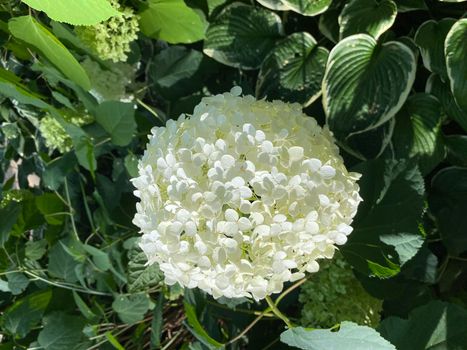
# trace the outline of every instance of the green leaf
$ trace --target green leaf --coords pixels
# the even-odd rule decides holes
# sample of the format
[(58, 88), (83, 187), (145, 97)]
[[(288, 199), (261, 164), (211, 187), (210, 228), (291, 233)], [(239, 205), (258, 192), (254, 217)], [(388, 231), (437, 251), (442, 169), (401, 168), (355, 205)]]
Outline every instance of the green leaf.
[(40, 240), (36, 241), (28, 241), (25, 246), (25, 254), (27, 258), (36, 261), (42, 258), (46, 252), (47, 250), (47, 242), (44, 238)]
[(300, 327), (294, 327), (282, 333), (280, 337), (281, 342), (300, 349), (309, 350), (352, 349), (355, 350), (371, 350), (375, 349), (382, 350), (396, 350), (396, 348), (386, 340), (374, 329), (366, 326), (361, 326), (351, 322), (343, 321), (338, 332), (334, 332), (330, 329), (308, 329)]
[(417, 157), (422, 174), (427, 174), (437, 166), (445, 158), (445, 151), (442, 139), (441, 128), (442, 121), (441, 114), (441, 106), (438, 100), (434, 96), (424, 93), (419, 93), (409, 97), (401, 110), (396, 117), (396, 124), (394, 132), (393, 141), (394, 150), (397, 158), (408, 158)]
[(144, 252), (143, 252), (136, 246), (130, 250), (128, 254), (129, 259), (128, 266), (128, 271), (129, 291), (132, 292), (147, 290), (154, 286), (159, 285), (163, 280), (163, 275), (159, 268), (158, 264), (146, 265), (147, 258)]
[(41, 291), (30, 294), (23, 298), (18, 300), (12, 305), (5, 310), (3, 317), (4, 326), (7, 331), (20, 338), (24, 338), (41, 319), (52, 297), (52, 293), (50, 289)]
[(0, 93), (9, 98), (16, 100), (21, 103), (31, 105), (36, 107), (45, 109), (49, 107), (49, 105), (42, 101), (41, 97), (35, 94), (28, 90), (28, 88), (20, 83), (20, 78), (8, 71), (0, 67)]
[(73, 81), (86, 90), (91, 89), (91, 83), (85, 71), (78, 62), (68, 50), (50, 31), (31, 16), (13, 17), (9, 22), (9, 29), (12, 35), (37, 49), (40, 53), (54, 65), (68, 78)]
[(113, 8), (108, 0), (75, 0), (71, 1), (67, 0), (21, 0), (25, 3), (36, 10), (45, 12), (50, 18), (56, 21), (68, 23), (74, 25), (92, 25), (106, 20), (113, 16), (117, 15), (119, 12)]
[(413, 233), (399, 233), (395, 234), (390, 234), (381, 236), (380, 239), (385, 244), (393, 246), (398, 254), (401, 267), (403, 265), (414, 257), (422, 246), (424, 241), (423, 237), (419, 234)]
[(122, 146), (128, 145), (131, 141), (136, 130), (136, 123), (134, 117), (134, 105), (130, 103), (126, 103), (117, 101), (105, 101), (98, 106), (96, 110), (96, 121), (111, 135), (112, 141), (115, 145)]
[(277, 10), (282, 11), (289, 10), (289, 6), (285, 5), (283, 0), (257, 0), (260, 4), (272, 10)]
[(464, 231), (467, 226), (467, 216), (464, 214), (467, 213), (467, 168), (452, 167), (442, 169), (432, 180), (431, 189), (429, 200), (429, 205), (436, 219), (442, 240), (449, 252), (453, 255), (458, 255), (467, 250), (467, 236)]
[(277, 99), (281, 99), (290, 102), (298, 102), (305, 106), (309, 105), (321, 95), (321, 86), (327, 59), (329, 53), (326, 48), (318, 46), (316, 41), (312, 36), (304, 32), (293, 34), (279, 42), (263, 62), (260, 70), (256, 87), (256, 94), (258, 98), (266, 97), (270, 100)]
[(80, 263), (72, 257), (64, 248), (65, 243), (60, 243), (63, 241), (59, 241), (58, 243), (53, 246), (48, 255), (49, 262), (48, 263), (48, 272), (54, 277), (60, 278), (68, 282), (72, 283), (78, 281), (75, 271), (75, 267)]
[(84, 334), (82, 331), (85, 325), (85, 320), (79, 317), (68, 315), (62, 312), (55, 312), (46, 316), (43, 321), (44, 327), (40, 332), (37, 339), (40, 346), (41, 346), (46, 350), (61, 350), (65, 349), (70, 350), (86, 350), (90, 343), (85, 338)]
[(354, 150), (358, 147), (349, 147), (352, 137), (376, 128), (391, 120), (404, 103), (411, 89), (415, 76), (416, 65), (415, 58), (410, 48), (399, 42), (391, 41), (379, 45), (372, 37), (366, 34), (358, 34), (346, 38), (339, 42), (330, 53), (323, 83), (323, 105), (326, 115), (328, 125), (342, 145), (349, 151), (361, 155), (361, 150)]
[(397, 15), (397, 5), (391, 0), (375, 1), (377, 0), (352, 0), (345, 5), (339, 17), (340, 31), (340, 38), (342, 39), (354, 34), (364, 33), (372, 35), (376, 40), (393, 25)]
[(11, 232), (20, 215), (21, 211), (21, 204), (13, 201), (9, 203), (4, 207), (0, 207), (0, 216), (3, 220), (0, 220), (0, 245), (3, 246), (7, 242)]
[(397, 5), (398, 12), (406, 12), (418, 10), (425, 10), (428, 8), (427, 7), (424, 0), (395, 0), (395, 1)]
[(97, 266), (96, 267), (102, 271), (106, 271), (110, 269), (112, 266), (112, 264), (109, 257), (107, 253), (97, 248), (87, 244), (83, 244), (82, 246), (84, 250), (92, 256), (93, 263)]
[(440, 301), (433, 301), (428, 304), (417, 308), (410, 313), (407, 320), (394, 316), (384, 319), (380, 325), (379, 330), (383, 336), (394, 344), (398, 350), (431, 349), (463, 349), (467, 343), (467, 310), (457, 305), (447, 303)]
[(332, 0), (309, 0), (305, 1), (301, 0), (281, 0), (283, 4), (293, 11), (306, 16), (315, 16), (324, 12), (328, 9), (331, 4)]
[(455, 21), (454, 19), (446, 18), (438, 22), (431, 20), (423, 23), (418, 29), (414, 39), (416, 44), (420, 50), (424, 65), (428, 70), (441, 76), (445, 80), (447, 76), (446, 67), (446, 61), (444, 53), (444, 42), (448, 33)]
[(467, 167), (467, 136), (463, 135), (451, 135), (444, 138), (444, 140), (448, 154), (448, 159), (451, 164), (456, 165)]
[(204, 53), (216, 60), (227, 65), (244, 69), (255, 69), (259, 67), (263, 60), (273, 48), (276, 41), (282, 36), (283, 30), (281, 20), (276, 14), (272, 12), (259, 7), (254, 7), (238, 3), (234, 3), (226, 8), (211, 22), (206, 34), (206, 39), (204, 45)]
[(105, 334), (106, 337), (109, 342), (115, 349), (120, 350), (125, 350), (125, 349), (118, 341), (113, 334), (109, 331), (108, 330)]
[(214, 339), (208, 334), (199, 321), (196, 312), (195, 307), (186, 301), (184, 303), (185, 316), (186, 315), (189, 326), (189, 329), (196, 338), (210, 349), (222, 349), (224, 348), (223, 344)]
[(66, 175), (68, 175), (77, 164), (76, 158), (74, 154), (70, 152), (60, 157), (54, 159), (49, 163), (47, 164), (44, 172), (42, 178), (44, 185), (48, 188), (52, 190), (58, 190), (63, 183), (65, 179)]
[(153, 310), (153, 317), (151, 323), (151, 345), (155, 348), (159, 348), (161, 345), (161, 340), (164, 322), (163, 318), (164, 304), (164, 293), (159, 293), (156, 305)]
[(164, 40), (172, 44), (181, 43), (192, 43), (204, 39), (207, 23), (196, 11), (186, 5), (183, 0), (149, 0), (147, 5), (139, 15), (141, 31), (146, 35), (152, 38)]
[(319, 16), (319, 20), (318, 24), (320, 32), (327, 38), (334, 43), (337, 43), (339, 40), (339, 29), (340, 31), (338, 19), (340, 14), (342, 10), (342, 6), (340, 6), (340, 2), (333, 2), (329, 8), (326, 12)]
[(444, 83), (438, 75), (432, 74), (427, 81), (426, 87), (426, 91), (438, 98), (442, 105), (444, 111), (448, 117), (455, 121), (467, 132), (467, 112), (462, 111), (455, 101), (448, 84)]
[(77, 307), (78, 307), (81, 313), (86, 319), (91, 320), (95, 320), (96, 316), (84, 301), (79, 295), (77, 292), (73, 290), (73, 298)]
[(56, 194), (52, 193), (44, 193), (44, 194), (35, 198), (37, 208), (41, 212), (48, 224), (53, 225), (61, 225), (66, 218), (66, 214), (63, 213), (65, 209), (64, 204), (60, 198)]
[(7, 274), (8, 286), (8, 287), (13, 295), (18, 295), (25, 291), (28, 286), (30, 282), (30, 281), (26, 276), (25, 274), (18, 272), (12, 272)]
[(113, 310), (117, 313), (122, 322), (129, 324), (132, 324), (142, 320), (149, 309), (150, 304), (150, 300), (146, 294), (135, 294), (131, 295), (117, 295), (112, 305)]
[(464, 113), (467, 113), (467, 19), (464, 18), (459, 20), (453, 25), (446, 38), (445, 43), (445, 50), (447, 70), (451, 88), (455, 101)]

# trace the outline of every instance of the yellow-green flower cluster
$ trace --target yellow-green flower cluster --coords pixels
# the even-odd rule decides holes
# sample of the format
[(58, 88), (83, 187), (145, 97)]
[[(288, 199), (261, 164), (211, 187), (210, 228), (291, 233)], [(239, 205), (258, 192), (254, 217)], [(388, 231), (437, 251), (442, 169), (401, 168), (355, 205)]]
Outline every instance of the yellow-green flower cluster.
[(23, 190), (11, 190), (3, 193), (3, 197), (0, 201), (0, 209), (3, 209), (11, 203), (14, 202), (18, 203), (23, 201), (28, 193), (27, 191)]
[(331, 261), (322, 263), (320, 271), (312, 276), (302, 287), (299, 299), (303, 304), (301, 322), (302, 326), (311, 327), (328, 328), (333, 326), (342, 321), (351, 321), (355, 323), (372, 327), (376, 327), (379, 323), (380, 319), (380, 312), (382, 308), (382, 302), (368, 294), (353, 274), (352, 270), (340, 254), (336, 254), (335, 259)]
[[(43, 137), (47, 147), (52, 150), (57, 150), (61, 153), (69, 152), (72, 148), (72, 140), (62, 125), (51, 115), (47, 114), (40, 122), (39, 129)], [(92, 116), (85, 113), (76, 112), (72, 110), (62, 110), (62, 117), (68, 122), (78, 126), (82, 126), (91, 123), (93, 120)]]
[(122, 7), (117, 0), (111, 0), (111, 5), (121, 13), (109, 19), (93, 26), (77, 27), (76, 32), (83, 42), (97, 53), (99, 57), (105, 60), (111, 60), (114, 62), (125, 62), (127, 59), (127, 53), (130, 52), (130, 44), (137, 39), (137, 34), (139, 31), (139, 26), (138, 19), (131, 7)]

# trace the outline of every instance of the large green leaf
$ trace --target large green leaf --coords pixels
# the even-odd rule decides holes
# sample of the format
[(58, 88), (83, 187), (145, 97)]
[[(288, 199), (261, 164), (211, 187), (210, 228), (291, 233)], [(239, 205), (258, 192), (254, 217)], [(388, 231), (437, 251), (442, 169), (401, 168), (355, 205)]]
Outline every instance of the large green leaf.
[(64, 248), (65, 243), (62, 242), (64, 241), (60, 241), (53, 246), (48, 255), (49, 262), (48, 263), (48, 271), (52, 276), (60, 278), (68, 282), (75, 282), (78, 280), (75, 271), (75, 267), (79, 264)]
[(128, 271), (129, 288), (130, 292), (133, 292), (147, 290), (159, 284), (163, 281), (163, 275), (159, 268), (158, 264), (154, 264), (147, 266), (147, 258), (144, 252), (142, 252), (139, 248), (135, 247), (130, 250), (129, 254)]
[(5, 310), (3, 317), (4, 327), (12, 334), (20, 338), (25, 337), (42, 318), (42, 316), (48, 305), (52, 296), (52, 292), (49, 288), (48, 290), (40, 291), (30, 294), (23, 298), (16, 301), (15, 303)]
[(105, 0), (33, 0), (21, 0), (25, 3), (36, 10), (43, 11), (51, 18), (56, 21), (69, 23), (75, 25), (91, 25), (96, 24), (120, 13), (112, 7), (109, 1)]
[(187, 6), (183, 0), (150, 0), (144, 6), (142, 12), (139, 13), (141, 30), (146, 35), (155, 39), (161, 39), (173, 44), (178, 43), (192, 43), (204, 39), (207, 24), (204, 18), (193, 9)]
[(307, 1), (301, 0), (281, 0), (287, 7), (293, 11), (301, 14), (305, 16), (314, 16), (320, 14), (324, 12), (328, 9), (331, 4), (332, 0), (305, 0)]
[(343, 146), (348, 145), (352, 136), (371, 130), (389, 121), (403, 105), (410, 91), (415, 77), (416, 65), (415, 58), (410, 48), (399, 42), (391, 41), (378, 45), (374, 38), (366, 34), (357, 34), (341, 40), (332, 50), (329, 57), (323, 83), (323, 105), (330, 128)]
[(381, 236), (380, 239), (385, 244), (393, 246), (398, 254), (401, 267), (402, 266), (414, 257), (422, 246), (424, 241), (422, 236), (417, 233), (398, 233), (396, 234), (390, 234)]
[(427, 9), (427, 5), (426, 5), (424, 0), (395, 0), (395, 1), (397, 5), (398, 12), (406, 12), (418, 10), (425, 10)]
[(408, 158), (417, 157), (419, 162), (420, 169), (423, 174), (427, 174), (444, 159), (445, 151), (442, 139), (441, 128), (441, 107), (439, 101), (434, 96), (424, 93), (419, 93), (409, 97), (401, 110), (396, 117), (396, 125), (393, 138), (394, 149), (397, 157), (402, 158)]
[(122, 146), (128, 145), (131, 141), (136, 130), (136, 123), (134, 117), (135, 110), (133, 104), (116, 101), (105, 101), (98, 106), (96, 110), (96, 121), (111, 135), (112, 141), (115, 145)]
[(340, 31), (340, 39), (344, 38), (354, 34), (364, 33), (369, 34), (376, 39), (392, 26), (397, 16), (397, 5), (391, 0), (375, 1), (377, 0), (350, 0), (344, 7), (339, 17)]
[(211, 23), (207, 31), (204, 46), (204, 53), (209, 56), (222, 63), (230, 66), (245, 69), (255, 69), (259, 67), (263, 60), (273, 48), (275, 43), (281, 36), (283, 32), (281, 20), (276, 14), (272, 12), (259, 7), (254, 7), (238, 3), (234, 3), (222, 11)]
[(294, 327), (282, 333), (280, 337), (281, 341), (287, 345), (306, 350), (328, 350), (335, 349), (370, 350), (397, 350), (394, 346), (386, 340), (374, 329), (366, 326), (361, 326), (351, 322), (345, 321), (341, 323), (339, 331), (335, 332), (330, 329), (308, 329), (300, 327)]
[(150, 300), (146, 294), (135, 294), (131, 295), (117, 295), (112, 305), (113, 310), (117, 313), (119, 317), (124, 323), (131, 324), (135, 323), (142, 320), (144, 316), (149, 309), (150, 304)]
[(454, 96), (455, 100), (464, 113), (467, 113), (467, 19), (464, 18), (459, 20), (453, 25), (446, 38), (445, 43), (445, 51), (447, 68), (451, 89)]
[(442, 105), (445, 114), (450, 118), (455, 121), (467, 132), (467, 112), (462, 111), (455, 101), (448, 84), (444, 83), (438, 75), (432, 74), (428, 79), (426, 85), (426, 91), (438, 98)]
[(17, 100), (19, 103), (28, 104), (36, 107), (45, 109), (49, 107), (48, 104), (42, 101), (41, 97), (29, 91), (27, 87), (20, 83), (20, 78), (13, 74), (13, 73), (2, 68), (0, 68), (0, 93), (5, 96), (12, 99)]
[(417, 31), (414, 39), (416, 44), (420, 50), (424, 65), (428, 70), (441, 76), (445, 79), (447, 77), (446, 66), (446, 61), (444, 51), (444, 42), (448, 33), (455, 21), (454, 19), (446, 18), (437, 22), (433, 20), (430, 20), (422, 24)]
[(7, 242), (11, 232), (21, 212), (21, 204), (13, 201), (9, 203), (4, 207), (0, 207), (0, 217), (2, 217), (2, 220), (0, 220), (0, 245), (3, 246)]
[(451, 135), (444, 138), (445, 143), (447, 151), (447, 158), (451, 164), (456, 165), (467, 167), (467, 135)]
[(13, 18), (9, 22), (9, 29), (12, 35), (30, 45), (39, 51), (42, 55), (59, 69), (65, 76), (79, 85), (86, 90), (91, 89), (91, 84), (89, 78), (84, 70), (75, 58), (68, 50), (50, 31), (31, 16), (22, 16)]
[(44, 319), (44, 327), (40, 332), (38, 338), (38, 343), (46, 350), (82, 350), (87, 349), (90, 344), (86, 339), (84, 334), (82, 331), (85, 325), (85, 321), (83, 318), (69, 315), (62, 312), (56, 312), (47, 315)]
[(459, 349), (464, 349), (467, 342), (467, 310), (460, 306), (439, 301), (434, 301), (412, 311), (407, 320), (392, 316), (382, 321), (379, 330), (383, 336), (394, 344), (398, 350), (415, 350), (431, 349), (429, 350), (442, 349), (450, 350)]
[(467, 213), (467, 168), (455, 167), (450, 167), (439, 171), (432, 180), (432, 187), (429, 198), (430, 207), (436, 217), (441, 237), (449, 252), (453, 255), (457, 255), (467, 250), (467, 237), (466, 233), (467, 221), (467, 217), (465, 213)]
[(270, 100), (275, 99), (282, 99), (289, 102), (297, 102), (307, 106), (317, 99), (321, 94), (321, 85), (324, 74), (324, 70), (329, 52), (326, 48), (318, 46), (316, 41), (312, 36), (304, 32), (293, 34), (279, 42), (263, 62), (260, 70), (256, 87), (256, 94), (258, 98), (266, 97)]
[(283, 0), (257, 0), (260, 4), (270, 9), (274, 10), (278, 10), (282, 11), (287, 10), (289, 9), (287, 5), (284, 4)]

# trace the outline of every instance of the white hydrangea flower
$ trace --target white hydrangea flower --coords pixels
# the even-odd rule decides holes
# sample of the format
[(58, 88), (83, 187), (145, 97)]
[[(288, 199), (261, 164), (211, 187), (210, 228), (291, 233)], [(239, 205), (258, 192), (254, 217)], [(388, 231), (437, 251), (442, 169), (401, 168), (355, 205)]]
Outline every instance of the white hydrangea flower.
[(143, 157), (139, 164), (139, 177), (132, 180), (136, 188), (135, 195), (140, 198), (134, 221), (143, 234), (140, 246), (147, 256), (149, 264), (158, 263), (165, 276), (165, 282), (170, 285), (177, 283), (189, 288), (200, 288), (216, 298), (223, 296), (228, 298), (251, 297), (257, 300), (282, 291), (285, 282), (294, 281), (319, 270), (319, 259), (332, 259), (337, 245), (343, 245), (352, 231), (351, 223), (361, 199), (357, 182), (361, 175), (346, 170), (332, 135), (327, 127), (321, 128), (314, 119), (303, 114), (298, 104), (258, 101), (251, 96), (240, 97), (241, 90), (235, 87), (231, 92), (203, 99), (190, 118), (183, 115), (176, 121), (170, 120), (165, 127), (153, 128)]

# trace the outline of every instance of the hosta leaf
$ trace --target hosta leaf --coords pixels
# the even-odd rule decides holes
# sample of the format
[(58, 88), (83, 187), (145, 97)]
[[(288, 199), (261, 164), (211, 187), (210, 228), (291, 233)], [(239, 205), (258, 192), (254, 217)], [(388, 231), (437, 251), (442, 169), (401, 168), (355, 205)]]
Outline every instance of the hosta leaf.
[(428, 70), (441, 76), (445, 79), (447, 77), (446, 66), (446, 62), (444, 52), (444, 41), (450, 29), (456, 20), (447, 18), (439, 21), (430, 20), (422, 24), (417, 31), (414, 39), (416, 44), (420, 50), (424, 65)]
[(435, 96), (440, 101), (444, 111), (448, 117), (457, 122), (463, 129), (467, 131), (467, 112), (462, 111), (455, 101), (453, 96), (447, 83), (444, 83), (438, 75), (432, 74), (428, 79), (426, 85), (426, 92), (427, 92)]
[(418, 10), (425, 10), (428, 8), (427, 7), (424, 0), (395, 0), (395, 1), (397, 5), (398, 12), (406, 12)]
[(273, 10), (277, 10), (282, 11), (289, 10), (288, 6), (284, 4), (283, 0), (257, 0), (260, 4), (268, 8)]
[(135, 294), (131, 295), (117, 295), (112, 305), (113, 310), (117, 313), (119, 317), (124, 323), (131, 324), (135, 323), (142, 320), (144, 316), (149, 309), (150, 303), (149, 297), (145, 294)]
[(230, 66), (245, 69), (255, 69), (259, 67), (263, 60), (273, 48), (275, 43), (281, 36), (283, 32), (281, 20), (276, 14), (272, 12), (259, 7), (253, 7), (238, 3), (234, 3), (222, 11), (212, 22), (207, 31), (204, 46), (204, 53), (209, 56), (222, 63)]
[(263, 62), (259, 74), (256, 89), (256, 94), (258, 98), (265, 97), (271, 100), (274, 99), (282, 99), (289, 102), (298, 102), (305, 106), (309, 105), (321, 95), (321, 84), (329, 51), (323, 47), (318, 46), (316, 41), (312, 36), (307, 33), (294, 33), (279, 43), (271, 52)]
[(164, 40), (170, 43), (192, 43), (204, 39), (207, 22), (195, 10), (187, 6), (183, 0), (149, 0), (143, 7), (143, 11), (139, 13), (141, 30), (144, 34), (152, 38)]
[(113, 8), (108, 0), (75, 0), (71, 1), (67, 0), (21, 0), (31, 7), (39, 11), (43, 11), (52, 19), (59, 22), (65, 22), (74, 25), (91, 25), (96, 24), (118, 14), (119, 12)]
[(419, 93), (408, 98), (406, 102), (396, 118), (396, 125), (393, 138), (393, 144), (397, 158), (406, 158), (417, 157), (418, 159), (420, 168), (423, 174), (427, 174), (444, 159), (445, 153), (441, 132), (441, 107), (439, 101), (434, 96), (423, 93)]
[(467, 236), (465, 232), (467, 225), (467, 216), (464, 214), (467, 213), (467, 168), (453, 167), (449, 167), (439, 171), (432, 180), (432, 188), (429, 198), (429, 204), (432, 211), (436, 218), (441, 237), (449, 252), (453, 255), (461, 254), (467, 250)]
[(305, 1), (301, 0), (281, 0), (287, 7), (293, 11), (301, 14), (305, 16), (314, 16), (320, 14), (324, 12), (328, 9), (331, 4), (332, 0), (309, 0)]
[(391, 0), (375, 1), (377, 0), (350, 0), (344, 7), (339, 17), (340, 31), (340, 39), (344, 38), (354, 34), (364, 33), (372, 35), (376, 39), (393, 25), (397, 14), (397, 5)]
[(375, 128), (390, 120), (402, 106), (410, 91), (415, 77), (416, 63), (411, 49), (402, 43), (393, 41), (378, 45), (374, 38), (366, 34), (357, 34), (341, 40), (332, 50), (329, 57), (323, 83), (323, 105), (326, 115), (328, 124), (341, 144), (346, 145), (352, 136)]
[(58, 68), (65, 76), (79, 85), (86, 90), (91, 89), (91, 83), (86, 73), (79, 63), (62, 43), (46, 28), (31, 16), (13, 17), (9, 22), (9, 29), (12, 35), (18, 39), (22, 40), (36, 49), (48, 60)]
[(90, 345), (82, 331), (85, 325), (85, 321), (83, 318), (69, 315), (62, 312), (56, 312), (47, 315), (44, 319), (44, 327), (40, 332), (38, 338), (38, 342), (40, 346), (47, 350), (61, 350), (65, 349), (72, 350), (85, 350)]
[(343, 8), (333, 3), (330, 7), (326, 12), (319, 16), (319, 21), (318, 23), (320, 32), (327, 38), (334, 43), (337, 43), (339, 40), (339, 29), (340, 31), (338, 19), (340, 14)]
[(454, 165), (458, 165), (462, 166), (467, 167), (467, 135), (451, 135), (444, 138), (444, 141), (447, 149), (449, 162)]
[(128, 145), (131, 141), (136, 130), (136, 123), (134, 117), (135, 110), (133, 104), (116, 101), (105, 101), (98, 106), (95, 113), (96, 115), (96, 120), (111, 136), (112, 141), (115, 145), (122, 146)]
[(141, 250), (137, 248), (130, 249), (129, 255), (128, 272), (129, 290), (132, 292), (146, 290), (161, 283), (163, 279), (163, 275), (159, 268), (157, 264), (153, 264), (148, 266), (146, 265), (147, 261), (147, 257)]
[(428, 304), (417, 308), (409, 314), (408, 319), (404, 319), (394, 316), (384, 319), (380, 325), (379, 330), (383, 336), (394, 344), (398, 350), (431, 349), (463, 349), (467, 343), (467, 310), (457, 305), (439, 301), (433, 301)]
[(386, 340), (375, 330), (367, 326), (361, 326), (351, 322), (345, 321), (341, 323), (339, 331), (335, 332), (330, 329), (308, 329), (300, 327), (294, 327), (282, 333), (280, 337), (281, 341), (286, 344), (300, 349), (309, 350), (352, 349), (355, 350), (371, 350), (375, 349), (382, 350), (397, 350), (394, 346)]
[(445, 50), (447, 69), (451, 90), (456, 102), (464, 113), (467, 113), (467, 18), (459, 20), (453, 25), (446, 38), (445, 43)]

